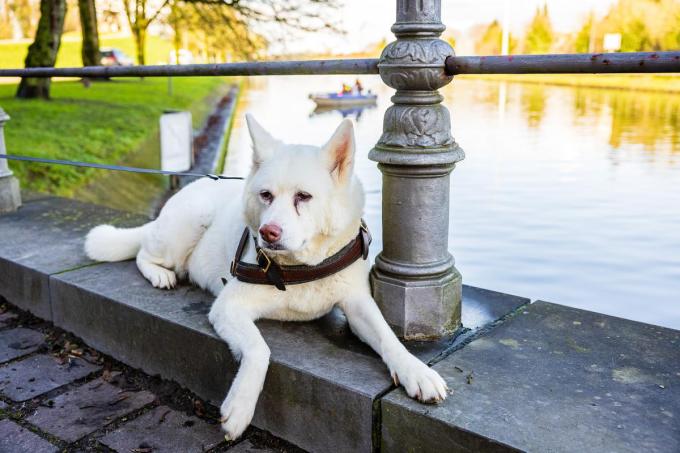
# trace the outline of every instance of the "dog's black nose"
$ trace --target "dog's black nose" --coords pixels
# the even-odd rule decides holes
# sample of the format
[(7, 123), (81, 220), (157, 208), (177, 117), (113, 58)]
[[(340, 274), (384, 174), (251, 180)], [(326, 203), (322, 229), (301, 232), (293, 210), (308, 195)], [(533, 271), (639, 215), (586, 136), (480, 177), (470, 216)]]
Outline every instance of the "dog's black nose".
[(264, 224), (259, 230), (261, 237), (267, 242), (271, 244), (275, 243), (279, 241), (281, 237), (282, 229), (278, 225), (272, 224)]

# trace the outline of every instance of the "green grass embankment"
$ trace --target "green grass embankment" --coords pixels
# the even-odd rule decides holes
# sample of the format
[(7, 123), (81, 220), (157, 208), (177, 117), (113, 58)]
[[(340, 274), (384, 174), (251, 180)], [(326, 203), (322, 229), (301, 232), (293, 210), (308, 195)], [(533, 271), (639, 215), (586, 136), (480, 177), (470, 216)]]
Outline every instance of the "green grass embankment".
[[(88, 89), (78, 82), (53, 82), (51, 101), (14, 99), (15, 85), (0, 85), (0, 106), (12, 117), (5, 127), (5, 135), (8, 153), (32, 156), (113, 164), (118, 163), (157, 136), (160, 116), (166, 108), (192, 111), (194, 127), (200, 127), (217, 99), (226, 81), (222, 78), (203, 77), (199, 78), (173, 78), (173, 96), (168, 95), (167, 78), (127, 79), (92, 83)], [(11, 162), (11, 167), (21, 182), (22, 188), (67, 196), (71, 196), (80, 187), (92, 180), (98, 170), (82, 168)]]
[[(24, 66), (24, 62), (30, 42), (23, 41), (21, 42), (0, 42), (0, 68), (20, 68)], [(62, 41), (57, 58), (55, 67), (77, 67), (82, 66), (81, 51), (81, 40), (76, 38), (65, 37)], [(166, 64), (173, 47), (170, 41), (157, 36), (148, 36), (146, 46), (146, 56), (147, 64)], [(104, 36), (99, 40), (102, 48), (107, 47), (118, 48), (135, 60), (136, 51), (132, 37), (111, 37)]]

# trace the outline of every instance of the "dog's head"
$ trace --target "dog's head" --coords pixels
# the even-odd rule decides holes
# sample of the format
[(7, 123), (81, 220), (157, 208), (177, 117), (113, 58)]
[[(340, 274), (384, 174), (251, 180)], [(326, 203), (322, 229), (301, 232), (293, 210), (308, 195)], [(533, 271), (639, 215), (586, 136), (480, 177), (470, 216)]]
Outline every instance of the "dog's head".
[(253, 232), (257, 233), (259, 246), (286, 261), (316, 264), (334, 252), (337, 247), (337, 240), (346, 242), (356, 234), (363, 208), (363, 191), (353, 172), (355, 145), (353, 126), (351, 120), (344, 120), (326, 144), (321, 147), (286, 144), (274, 138), (250, 115), (245, 115), (253, 144), (253, 158), (251, 171), (246, 183), (244, 206), (246, 221)]

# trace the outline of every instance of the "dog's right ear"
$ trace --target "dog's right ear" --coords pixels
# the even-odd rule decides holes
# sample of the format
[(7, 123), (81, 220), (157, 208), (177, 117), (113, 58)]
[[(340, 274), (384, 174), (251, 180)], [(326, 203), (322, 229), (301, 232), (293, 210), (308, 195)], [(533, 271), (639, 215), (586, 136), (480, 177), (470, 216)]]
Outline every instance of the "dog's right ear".
[(251, 114), (245, 114), (246, 120), (253, 145), (253, 167), (255, 168), (269, 158), (273, 153), (282, 143), (273, 137), (257, 122)]
[(338, 127), (329, 141), (323, 148), (327, 156), (330, 173), (337, 182), (342, 183), (348, 181), (353, 170), (355, 147), (355, 141), (352, 121), (348, 119), (344, 119)]

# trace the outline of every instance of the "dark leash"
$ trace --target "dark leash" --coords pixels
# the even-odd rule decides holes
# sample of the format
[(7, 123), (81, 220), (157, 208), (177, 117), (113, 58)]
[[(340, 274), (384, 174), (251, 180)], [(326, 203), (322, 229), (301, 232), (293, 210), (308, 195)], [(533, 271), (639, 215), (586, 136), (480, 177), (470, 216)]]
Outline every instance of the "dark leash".
[(151, 174), (200, 177), (207, 177), (213, 180), (243, 180), (243, 177), (233, 176), (226, 176), (211, 174), (204, 174), (188, 172), (178, 172), (163, 170), (134, 167), (113, 165), (100, 164), (91, 162), (74, 161), (33, 157), (16, 155), (0, 154), (0, 159), (3, 159), (38, 163), (60, 165), (91, 168), (107, 170), (120, 171), (136, 173)]

